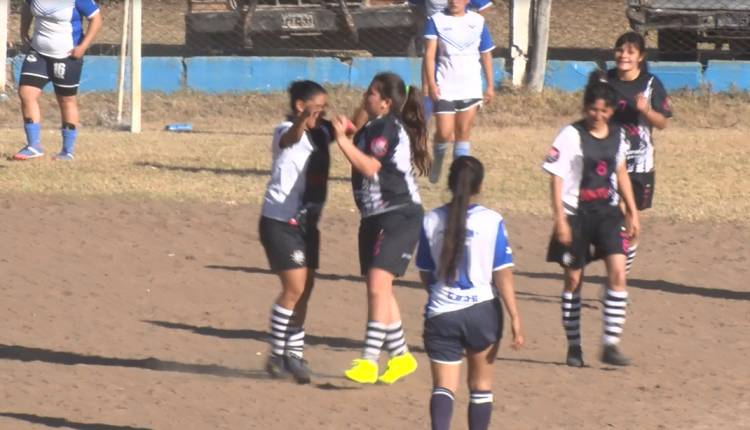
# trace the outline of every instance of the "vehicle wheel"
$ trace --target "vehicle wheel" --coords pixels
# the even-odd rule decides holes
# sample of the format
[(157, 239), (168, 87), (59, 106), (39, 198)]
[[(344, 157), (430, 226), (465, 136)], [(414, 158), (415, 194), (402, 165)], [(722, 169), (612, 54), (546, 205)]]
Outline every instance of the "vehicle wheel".
[(658, 43), (659, 59), (663, 61), (698, 61), (698, 52), (697, 48), (698, 42), (697, 33), (690, 31), (680, 30), (664, 29), (658, 31)]

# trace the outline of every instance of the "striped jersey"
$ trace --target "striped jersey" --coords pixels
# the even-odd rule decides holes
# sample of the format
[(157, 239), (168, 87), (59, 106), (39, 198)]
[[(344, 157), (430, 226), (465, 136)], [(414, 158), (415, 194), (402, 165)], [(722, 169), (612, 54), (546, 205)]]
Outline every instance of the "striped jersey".
[(72, 50), (83, 40), (84, 34), (82, 22), (83, 17), (90, 19), (99, 12), (99, 8), (94, 0), (26, 0), (34, 18), (34, 29), (31, 43), (31, 47), (42, 55), (52, 58), (67, 58)]
[(609, 126), (609, 135), (601, 140), (587, 131), (582, 120), (564, 128), (556, 138), (546, 157), (542, 167), (548, 173), (563, 178), (562, 193), (563, 206), (566, 214), (573, 215), (581, 210), (617, 206), (619, 202), (616, 172), (617, 166), (625, 162), (629, 144), (622, 128), (613, 124)]
[(653, 129), (646, 119), (636, 108), (636, 96), (641, 92), (649, 99), (652, 109), (662, 114), (668, 118), (672, 118), (672, 110), (669, 97), (662, 83), (657, 77), (646, 71), (642, 71), (637, 79), (630, 81), (619, 80), (616, 69), (610, 69), (608, 73), (608, 80), (617, 93), (618, 99), (618, 104), (613, 117), (613, 121), (619, 122), (626, 131), (630, 147), (627, 156), (627, 163), (628, 171), (632, 173), (645, 173), (654, 170), (654, 144), (652, 135)]
[(453, 101), (458, 100), (481, 99), (483, 94), (482, 70), (480, 60), (480, 54), (492, 51), (495, 47), (484, 18), (476, 12), (468, 11), (464, 16), (455, 16), (440, 12), (431, 16), (425, 25), (425, 39), (437, 40), (436, 81), (440, 91), (440, 99)]
[(272, 160), (271, 175), (264, 198), (262, 213), (264, 217), (287, 222), (296, 216), (300, 210), (307, 209), (311, 216), (319, 215), (326, 199), (330, 160), (329, 145), (334, 137), (329, 122), (325, 121), (318, 127), (306, 131), (299, 141), (285, 148), (280, 147), (280, 139), (294, 124), (290, 121), (284, 121), (275, 128), (272, 143)]
[(512, 252), (508, 239), (503, 217), (498, 213), (480, 205), (471, 205), (468, 209), (466, 224), (466, 237), (462, 257), (458, 267), (456, 279), (449, 282), (438, 278), (440, 256), (442, 251), (449, 207), (445, 205), (429, 212), (425, 215), (416, 257), (416, 265), (420, 271), (431, 273), (433, 281), (429, 288), (429, 296), (425, 311), (427, 318), (443, 313), (460, 310), (491, 299), (498, 295), (493, 282), (493, 272), (513, 266)]
[(414, 203), (421, 204), (421, 200), (413, 172), (410, 139), (402, 124), (395, 115), (390, 114), (370, 121), (354, 136), (354, 142), (360, 151), (377, 159), (381, 164), (381, 169), (372, 177), (366, 177), (353, 168), (352, 173), (352, 186), (355, 201), (363, 217), (371, 216), (397, 209)]

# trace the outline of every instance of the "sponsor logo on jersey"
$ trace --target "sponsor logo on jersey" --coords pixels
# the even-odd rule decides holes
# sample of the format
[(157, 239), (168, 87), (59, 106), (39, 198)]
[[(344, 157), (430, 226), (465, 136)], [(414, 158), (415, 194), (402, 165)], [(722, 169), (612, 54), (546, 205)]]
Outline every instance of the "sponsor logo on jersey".
[(588, 202), (600, 200), (604, 200), (609, 198), (609, 187), (600, 187), (602, 188), (590, 189), (580, 189), (580, 200), (584, 202)]
[(303, 265), (305, 262), (305, 255), (303, 251), (301, 250), (294, 250), (290, 256), (292, 261), (296, 264), (299, 265)]
[(370, 151), (373, 156), (380, 158), (386, 155), (388, 151), (388, 140), (383, 136), (379, 136), (371, 140), (370, 146)]
[(558, 161), (559, 157), (560, 154), (558, 149), (554, 147), (551, 147), (545, 159), (546, 163), (553, 163), (557, 161)]

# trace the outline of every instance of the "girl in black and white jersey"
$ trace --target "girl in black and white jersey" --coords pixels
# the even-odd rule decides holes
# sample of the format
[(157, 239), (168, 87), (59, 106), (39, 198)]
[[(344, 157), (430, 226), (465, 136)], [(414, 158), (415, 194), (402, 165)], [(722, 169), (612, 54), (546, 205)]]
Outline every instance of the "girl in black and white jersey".
[(315, 271), (318, 267), (320, 236), (317, 226), (326, 196), (330, 161), (329, 146), (333, 138), (331, 123), (322, 118), (327, 104), (327, 94), (323, 87), (313, 81), (294, 81), (289, 88), (291, 115), (274, 129), (272, 147), (273, 159), (270, 179), (265, 196), (259, 228), (261, 242), (265, 250), (271, 269), (279, 276), (282, 286), (282, 291), (272, 308), (270, 325), (271, 329), (271, 351), (265, 369), (274, 377), (280, 377), (290, 373), (300, 383), (309, 383), (310, 373), (303, 355), (305, 333), (303, 327), (306, 315), (308, 301), (313, 288)]
[[(361, 272), (367, 279), (368, 305), (368, 320), (365, 345), (362, 357), (353, 361), (352, 367), (344, 373), (349, 379), (359, 383), (392, 383), (416, 370), (417, 362), (408, 350), (402, 326), (399, 308), (393, 292), (393, 279), (404, 274), (418, 241), (423, 212), (414, 174), (413, 164), (421, 175), (429, 170), (429, 156), (426, 145), (426, 133), (419, 89), (408, 87), (398, 75), (391, 73), (381, 73), (375, 76), (364, 95), (363, 106), (369, 121), (351, 138), (351, 121), (343, 115), (333, 120), (336, 140), (343, 153), (352, 165), (352, 183), (355, 200), (362, 216), (359, 232), (359, 251)], [(390, 356), (386, 371), (379, 376), (378, 361), (381, 350), (385, 344)]]
[[(629, 146), (627, 157), (627, 168), (630, 176), (637, 208), (642, 211), (651, 207), (655, 188), (653, 128), (664, 129), (672, 115), (672, 111), (668, 95), (661, 81), (655, 76), (648, 72), (645, 60), (645, 42), (643, 36), (635, 32), (629, 32), (620, 36), (615, 43), (615, 57), (616, 67), (608, 71), (608, 80), (617, 93), (617, 105), (613, 118), (626, 130)], [(629, 271), (634, 260), (638, 243), (634, 240), (628, 249), (626, 271)]]
[[(627, 301), (625, 266), (628, 242), (637, 238), (639, 230), (639, 219), (625, 162), (628, 145), (624, 132), (618, 125), (609, 123), (616, 105), (615, 90), (595, 71), (584, 93), (584, 119), (565, 127), (556, 138), (542, 167), (551, 175), (550, 185), (554, 218), (554, 233), (548, 250), (547, 261), (560, 263), (564, 270), (564, 287), (562, 295), (562, 320), (568, 342), (567, 364), (576, 367), (583, 366), (580, 331), (581, 291), (584, 267), (591, 261), (601, 258), (605, 261), (608, 279), (604, 300), (604, 324), (602, 362), (614, 365), (627, 365), (629, 361), (618, 348), (625, 320)], [(627, 210), (624, 218), (618, 204), (621, 195)]]

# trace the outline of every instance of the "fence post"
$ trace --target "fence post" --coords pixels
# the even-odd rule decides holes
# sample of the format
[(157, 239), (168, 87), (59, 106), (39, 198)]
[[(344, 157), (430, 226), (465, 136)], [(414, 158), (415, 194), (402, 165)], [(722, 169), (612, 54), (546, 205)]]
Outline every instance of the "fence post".
[(511, 26), (510, 55), (512, 63), (512, 83), (514, 87), (520, 87), (525, 83), (528, 55), (530, 28), (531, 6), (532, 0), (512, 0), (511, 5)]
[(132, 133), (141, 133), (141, 53), (142, 29), (142, 0), (133, 0), (132, 5), (132, 21), (131, 50), (132, 54), (131, 59), (131, 125), (130, 129)]
[(125, 0), (124, 4), (122, 28), (121, 42), (119, 60), (118, 89), (117, 122), (118, 127), (122, 125), (123, 110), (124, 100), (125, 84), (126, 66), (127, 48), (129, 29), (130, 0)]
[(0, 101), (4, 101), (8, 98), (5, 93), (6, 89), (8, 69), (7, 57), (8, 37), (8, 24), (9, 4), (9, 0), (0, 0), (0, 63), (2, 66), (2, 73), (0, 73)]
[(552, 0), (536, 0), (535, 16), (533, 29), (534, 37), (533, 46), (531, 54), (531, 75), (529, 87), (532, 91), (539, 92), (543, 90), (546, 67), (548, 46), (549, 44), (549, 35), (551, 8)]

